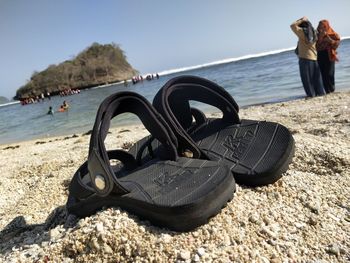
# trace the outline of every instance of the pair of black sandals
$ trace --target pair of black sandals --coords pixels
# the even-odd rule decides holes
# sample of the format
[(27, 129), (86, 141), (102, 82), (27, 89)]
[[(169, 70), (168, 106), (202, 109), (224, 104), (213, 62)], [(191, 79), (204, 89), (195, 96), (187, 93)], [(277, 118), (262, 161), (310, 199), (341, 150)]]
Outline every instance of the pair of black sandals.
[[(193, 76), (180, 76), (169, 80), (154, 97), (153, 106), (142, 96), (133, 92), (118, 92), (106, 98), (99, 107), (91, 136), (88, 159), (76, 172), (70, 184), (67, 205), (68, 212), (79, 217), (89, 216), (104, 207), (114, 206), (119, 207), (150, 221), (154, 224), (178, 231), (188, 231), (207, 222), (209, 218), (217, 214), (233, 197), (236, 182), (250, 187), (267, 185), (276, 182), (288, 168), (294, 154), (294, 140), (289, 130), (281, 124), (266, 121), (240, 120), (238, 113), (239, 109), (238, 105), (225, 89), (208, 80)], [(129, 151), (118, 150), (106, 151), (104, 143), (113, 117), (126, 112), (133, 113), (138, 116), (150, 134), (133, 145)], [(196, 101), (212, 105), (222, 111), (222, 118), (207, 118), (204, 113), (195, 108), (191, 108), (189, 101)], [(112, 160), (119, 160), (120, 164), (112, 165)]]

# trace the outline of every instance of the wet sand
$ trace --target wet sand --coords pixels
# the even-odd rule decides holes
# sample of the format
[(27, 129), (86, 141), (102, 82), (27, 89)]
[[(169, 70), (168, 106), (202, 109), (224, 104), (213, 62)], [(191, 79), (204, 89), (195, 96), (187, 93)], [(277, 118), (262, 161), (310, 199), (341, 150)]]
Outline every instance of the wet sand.
[[(64, 206), (67, 199), (69, 182), (77, 168), (87, 159), (89, 136), (80, 134), (30, 141), (0, 146), (0, 261), (9, 262), (89, 262), (274, 262), (350, 262), (350, 92), (341, 92), (317, 98), (250, 107), (240, 111), (240, 117), (245, 118), (280, 122), (292, 131), (296, 144), (295, 158), (281, 180), (272, 185), (254, 188), (239, 186), (233, 200), (207, 224), (187, 233), (178, 233), (157, 227), (117, 208), (110, 208), (84, 219), (79, 219), (67, 214)], [(126, 148), (149, 133), (141, 126), (131, 126), (111, 129), (106, 141), (107, 149)]]

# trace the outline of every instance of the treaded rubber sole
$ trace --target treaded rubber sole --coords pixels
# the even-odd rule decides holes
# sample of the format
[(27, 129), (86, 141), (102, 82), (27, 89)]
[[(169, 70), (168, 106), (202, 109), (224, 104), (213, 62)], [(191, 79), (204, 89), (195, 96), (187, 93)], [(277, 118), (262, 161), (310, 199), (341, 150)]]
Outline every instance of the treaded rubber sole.
[(275, 170), (270, 172), (267, 176), (263, 174), (260, 174), (258, 179), (257, 179), (253, 182), (244, 180), (244, 178), (242, 175), (242, 179), (237, 176), (235, 176), (237, 183), (250, 186), (250, 187), (261, 186), (272, 184), (279, 180), (282, 176), (282, 174), (288, 170), (289, 166), (293, 159), (295, 151), (295, 143), (293, 138), (292, 137), (292, 142), (290, 143), (286, 152), (285, 158), (281, 160), (279, 165), (276, 165)]
[(288, 129), (282, 125), (277, 123), (271, 122), (248, 120), (242, 120), (242, 124), (232, 125), (227, 125), (219, 119), (211, 119), (197, 130), (191, 136), (201, 150), (208, 156), (210, 160), (218, 161), (221, 165), (226, 165), (230, 168), (237, 183), (253, 187), (265, 185), (273, 183), (281, 178), (283, 172), (287, 170), (290, 163), (294, 155), (294, 140)]
[(69, 213), (73, 214), (79, 217), (84, 217), (92, 215), (103, 207), (119, 207), (142, 218), (151, 221), (154, 225), (165, 227), (175, 231), (189, 231), (199, 226), (204, 224), (212, 217), (219, 213), (222, 208), (227, 205), (228, 201), (232, 200), (234, 192), (236, 191), (235, 182), (232, 176), (226, 176), (225, 180), (220, 183), (216, 189), (205, 196), (188, 205), (172, 207), (166, 207), (158, 206), (122, 196), (110, 196), (103, 198), (96, 195), (93, 195), (86, 199), (79, 201), (69, 195), (66, 206)]

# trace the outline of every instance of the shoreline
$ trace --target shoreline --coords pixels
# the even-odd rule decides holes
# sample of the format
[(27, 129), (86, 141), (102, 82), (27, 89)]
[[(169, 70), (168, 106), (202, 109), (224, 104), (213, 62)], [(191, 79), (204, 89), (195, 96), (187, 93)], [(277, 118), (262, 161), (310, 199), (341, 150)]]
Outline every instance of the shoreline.
[[(66, 140), (68, 139), (81, 137), (88, 136), (89, 138), (89, 133), (91, 132), (93, 127), (91, 127), (91, 129), (85, 132), (81, 133), (77, 132), (78, 133), (71, 133), (67, 132), (66, 134), (60, 135), (56, 135), (44, 137), (35, 138), (16, 142), (6, 143), (0, 143), (0, 150), (8, 147), (11, 148), (15, 147), (20, 144), (32, 144), (30, 143), (39, 144), (44, 144), (41, 142), (47, 143), (57, 141)], [(110, 127), (110, 130), (117, 132), (117, 133), (124, 130), (130, 130), (134, 129), (143, 128), (143, 124), (125, 124), (127, 125), (116, 126)]]
[[(190, 232), (178, 233), (156, 227), (141, 219), (118, 208), (109, 208), (84, 219), (78, 220), (67, 215), (64, 206), (67, 200), (68, 186), (73, 174), (86, 159), (88, 153), (89, 135), (61, 136), (24, 141), (0, 146), (0, 172), (2, 176), (0, 187), (0, 261), (11, 262), (44, 262), (51, 260), (62, 262), (93, 262), (99, 260), (106, 262), (140, 261), (173, 262), (177, 261), (186, 262), (196, 261), (203, 262), (223, 261), (260, 262), (346, 262), (350, 255), (350, 239), (348, 230), (350, 226), (349, 198), (350, 194), (350, 92), (337, 92), (323, 97), (252, 106), (239, 110), (240, 118), (280, 122), (291, 130), (296, 144), (295, 156), (289, 168), (278, 182), (268, 186), (253, 188), (238, 185), (234, 197), (221, 212), (206, 224)], [(106, 140), (106, 149), (128, 148), (149, 133), (140, 125), (111, 128)], [(218, 112), (210, 114), (215, 117), (221, 116)], [(15, 147), (5, 149), (7, 145)]]
[[(19, 144), (25, 142), (35, 141), (42, 140), (46, 140), (50, 141), (57, 140), (62, 137), (67, 137), (76, 135), (81, 136), (84, 134), (89, 132), (93, 128), (93, 124), (92, 123), (91, 129), (84, 132), (80, 132), (72, 133), (68, 131), (66, 133), (59, 135), (55, 135), (43, 137), (33, 138), (25, 140), (10, 142), (0, 142), (0, 148), (3, 147), (10, 147), (14, 145), (15, 144)], [(296, 96), (281, 99), (277, 99), (274, 101), (263, 102), (263, 103), (250, 104), (240, 107), (240, 110), (245, 110), (254, 107), (284, 103), (288, 103), (290, 102), (302, 100), (306, 100), (306, 97), (303, 95), (302, 95), (295, 97)], [(132, 123), (113, 126), (109, 129), (116, 129), (120, 128), (120, 129), (124, 128), (142, 126), (142, 122), (138, 122), (136, 123)], [(350, 91), (347, 89), (343, 89), (334, 93), (332, 94), (350, 94)], [(217, 115), (218, 112), (216, 111), (205, 110), (204, 113), (208, 115)], [(97, 88), (101, 88), (99, 87), (94, 87)], [(116, 84), (111, 84), (114, 85)], [(10, 106), (12, 105), (7, 105)]]

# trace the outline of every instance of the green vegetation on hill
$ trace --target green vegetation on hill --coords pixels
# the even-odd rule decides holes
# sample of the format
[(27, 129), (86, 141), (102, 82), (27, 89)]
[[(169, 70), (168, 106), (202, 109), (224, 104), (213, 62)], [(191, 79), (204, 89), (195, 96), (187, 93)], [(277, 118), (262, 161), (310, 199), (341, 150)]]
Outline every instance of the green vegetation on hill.
[(51, 65), (43, 71), (33, 73), (29, 82), (17, 90), (15, 99), (21, 99), (35, 96), (49, 92), (53, 95), (57, 94), (61, 91), (67, 89), (72, 89), (77, 88), (82, 89), (92, 87), (98, 85), (111, 83), (129, 79), (138, 73), (127, 61), (123, 50), (117, 45), (113, 43), (111, 44), (101, 45), (97, 43), (94, 43), (79, 54), (72, 60), (68, 60), (57, 65)]

